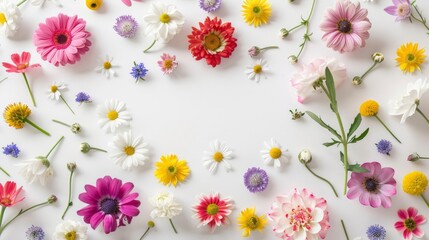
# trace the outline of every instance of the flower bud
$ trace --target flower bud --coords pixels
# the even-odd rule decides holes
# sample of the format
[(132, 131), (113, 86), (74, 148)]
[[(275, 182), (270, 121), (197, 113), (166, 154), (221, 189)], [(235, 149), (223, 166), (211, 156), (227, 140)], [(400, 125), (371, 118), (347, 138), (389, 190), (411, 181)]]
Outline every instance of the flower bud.
[(310, 151), (306, 149), (305, 149), (301, 151), (298, 156), (298, 160), (303, 164), (307, 164), (311, 162), (312, 158), (312, 155)]
[(80, 144), (80, 151), (83, 153), (88, 153), (91, 149), (91, 147), (88, 143), (84, 142)]
[(77, 166), (75, 162), (70, 162), (66, 164), (68, 165), (67, 166), (68, 170), (72, 172), (76, 170), (76, 166)]
[(249, 55), (252, 57), (256, 57), (261, 51), (259, 50), (261, 49), (256, 46), (252, 46), (248, 51)]
[(293, 64), (297, 63), (298, 62), (298, 58), (294, 55), (292, 55), (288, 57), (289, 62)]
[(282, 39), (286, 38), (288, 36), (289, 32), (286, 28), (282, 28), (281, 30), (280, 28), (280, 35)]
[(57, 197), (55, 195), (51, 195), (48, 199), (48, 203), (51, 204), (56, 202), (57, 201)]
[(79, 133), (81, 131), (81, 127), (80, 124), (76, 123), (75, 123), (71, 125), (71, 131), (75, 134)]
[(152, 221), (148, 221), (147, 224), (148, 228), (152, 228), (155, 227), (155, 223)]
[(384, 56), (383, 54), (379, 52), (374, 52), (376, 53), (373, 53), (371, 57), (374, 62), (379, 63), (383, 62), (384, 60)]
[(359, 76), (355, 76), (352, 81), (353, 84), (356, 85), (360, 85), (362, 82), (362, 78)]
[(45, 167), (48, 168), (50, 167), (50, 161), (44, 156), (39, 156), (35, 158), (39, 160), (40, 160)]
[(413, 162), (419, 160), (420, 158), (419, 154), (415, 153), (411, 153), (413, 154), (410, 154), (407, 158), (408, 161), (412, 161)]

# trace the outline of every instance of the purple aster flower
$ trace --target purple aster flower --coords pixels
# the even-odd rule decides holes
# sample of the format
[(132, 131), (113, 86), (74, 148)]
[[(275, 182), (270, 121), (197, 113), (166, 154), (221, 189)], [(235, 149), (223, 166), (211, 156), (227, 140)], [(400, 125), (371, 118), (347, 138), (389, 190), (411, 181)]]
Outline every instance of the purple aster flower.
[(131, 38), (135, 36), (137, 30), (138, 24), (136, 21), (132, 16), (128, 15), (124, 15), (119, 17), (118, 17), (114, 26), (113, 27), (113, 28), (117, 33), (119, 35), (126, 38)]
[(88, 103), (92, 102), (91, 97), (90, 99), (90, 95), (87, 95), (89, 94), (83, 92), (79, 92), (76, 96), (76, 97), (75, 101), (81, 104), (82, 103)]
[(384, 9), (384, 11), (391, 15), (396, 16), (395, 22), (396, 21), (401, 21), (410, 18), (411, 12), (411, 4), (409, 0), (392, 0), (392, 1), (394, 5), (393, 6), (389, 6)]
[(390, 151), (392, 150), (392, 145), (390, 141), (382, 139), (383, 140), (381, 140), (377, 143), (376, 144), (378, 152), (383, 154), (390, 155)]
[(200, 0), (199, 3), (201, 9), (205, 10), (205, 11), (210, 13), (216, 11), (220, 6), (222, 1), (220, 0)]
[(144, 78), (147, 74), (148, 70), (145, 67), (143, 63), (136, 64), (136, 62), (134, 62), (134, 67), (132, 67), (132, 71), (129, 73), (135, 78), (136, 82), (140, 79), (142, 80), (146, 80)]
[(20, 152), (20, 151), (16, 144), (12, 143), (10, 144), (5, 147), (3, 147), (3, 154), (7, 155), (11, 155), (12, 157), (17, 158)]
[(267, 173), (262, 169), (255, 167), (253, 167), (248, 169), (246, 173), (244, 175), (244, 183), (248, 190), (253, 193), (258, 192), (264, 191), (266, 188), (268, 184), (269, 179)]
[(377, 224), (369, 226), (366, 233), (369, 240), (384, 240), (386, 237), (386, 231), (384, 227)]
[(44, 240), (45, 238), (45, 234), (42, 228), (37, 226), (32, 225), (26, 232), (26, 236), (28, 240)]

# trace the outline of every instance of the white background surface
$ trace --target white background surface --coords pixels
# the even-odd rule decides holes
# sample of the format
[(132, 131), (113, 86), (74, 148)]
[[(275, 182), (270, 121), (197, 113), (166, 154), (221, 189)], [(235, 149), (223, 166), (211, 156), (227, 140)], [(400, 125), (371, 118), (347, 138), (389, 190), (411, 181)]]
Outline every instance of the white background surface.
[[(374, 118), (364, 118), (359, 132), (370, 126), (370, 131), (365, 140), (349, 147), (350, 162), (379, 161), (383, 167), (394, 167), (398, 193), (390, 209), (365, 207), (357, 200), (350, 200), (342, 195), (337, 200), (328, 186), (311, 175), (297, 160), (298, 151), (308, 147), (313, 154), (312, 169), (332, 182), (338, 192), (343, 193), (343, 170), (336, 147), (327, 148), (322, 145), (331, 136), (308, 117), (299, 121), (291, 121), (289, 109), (310, 110), (322, 116), (325, 121), (336, 127), (337, 123), (324, 96), (320, 95), (313, 98), (304, 105), (299, 104), (289, 80), (296, 68), (287, 61), (287, 56), (297, 53), (304, 29), (298, 30), (283, 40), (277, 35), (281, 27), (290, 28), (299, 23), (301, 14), (306, 18), (312, 1), (297, 1), (293, 5), (285, 0), (271, 0), (273, 11), (270, 23), (257, 28), (245, 24), (241, 15), (241, 0), (224, 1), (220, 9), (209, 16), (218, 16), (234, 25), (238, 46), (233, 54), (214, 69), (203, 61), (195, 61), (188, 50), (187, 36), (193, 27), (208, 15), (199, 8), (196, 0), (172, 0), (162, 2), (175, 4), (186, 18), (184, 29), (167, 45), (157, 43), (150, 53), (141, 53), (153, 40), (145, 37), (142, 26), (134, 39), (120, 38), (112, 28), (117, 16), (131, 14), (142, 25), (142, 18), (152, 1), (134, 2), (132, 7), (127, 7), (118, 0), (105, 2), (103, 7), (96, 13), (87, 9), (82, 1), (62, 1), (64, 8), (59, 8), (48, 1), (42, 9), (28, 5), (21, 6), (23, 21), (19, 34), (13, 39), (1, 38), (0, 56), (2, 61), (10, 62), (10, 54), (25, 51), (32, 52), (32, 63), (39, 63), (43, 66), (27, 74), (38, 105), (33, 108), (21, 74), (1, 73), (0, 77), (9, 76), (8, 80), (0, 84), (0, 108), (4, 109), (9, 103), (21, 101), (29, 105), (33, 112), (30, 119), (52, 133), (52, 137), (47, 137), (28, 126), (21, 130), (15, 130), (2, 121), (0, 125), (0, 147), (15, 141), (23, 152), (18, 159), (2, 156), (1, 165), (11, 173), (12, 179), (0, 174), (1, 183), (11, 179), (24, 186), (26, 200), (6, 212), (7, 220), (19, 210), (43, 201), (53, 192), (59, 197), (58, 203), (28, 213), (6, 229), (1, 239), (25, 239), (25, 231), (33, 224), (41, 226), (50, 238), (66, 205), (68, 177), (67, 162), (75, 161), (78, 167), (73, 186), (73, 205), (66, 218), (83, 221), (75, 212), (85, 205), (77, 199), (85, 184), (94, 185), (97, 178), (110, 175), (135, 184), (135, 191), (140, 192), (141, 214), (128, 226), (106, 236), (101, 230), (89, 230), (90, 239), (117, 240), (138, 239), (145, 230), (151, 209), (148, 199), (160, 190), (173, 192), (185, 211), (173, 220), (180, 234), (174, 234), (167, 219), (156, 219), (157, 226), (149, 232), (147, 239), (240, 239), (241, 233), (236, 223), (240, 210), (255, 206), (259, 214), (268, 212), (275, 195), (289, 193), (294, 188), (308, 188), (317, 196), (327, 198), (331, 226), (327, 239), (345, 239), (339, 219), (344, 219), (351, 238), (364, 235), (370, 224), (381, 224), (386, 228), (388, 239), (400, 239), (401, 235), (393, 227), (398, 209), (413, 206), (422, 214), (429, 218), (429, 211), (420, 198), (402, 193), (401, 184), (404, 174), (417, 169), (428, 173), (429, 163), (425, 160), (415, 163), (406, 162), (407, 155), (414, 152), (429, 156), (427, 145), (429, 125), (417, 114), (401, 126), (399, 117), (388, 116), (387, 102), (404, 94), (406, 84), (428, 74), (428, 65), (424, 64), (421, 73), (404, 75), (395, 65), (396, 49), (402, 44), (410, 41), (419, 43), (421, 47), (429, 48), (429, 39), (423, 27), (416, 23), (403, 22), (395, 23), (394, 18), (382, 10), (392, 2), (387, 0), (361, 4), (368, 9), (372, 26), (367, 46), (352, 53), (340, 54), (326, 47), (319, 27), (327, 8), (333, 7), (334, 0), (317, 2), (311, 23), (312, 41), (307, 44), (300, 60), (306, 62), (320, 56), (335, 57), (347, 65), (349, 79), (336, 92), (345, 127), (349, 126), (364, 100), (373, 99), (380, 103), (380, 116), (404, 143), (398, 144)], [(106, 149), (114, 135), (104, 133), (97, 125), (96, 106), (110, 98), (124, 100), (133, 117), (132, 129), (136, 135), (141, 135), (150, 145), (151, 155), (149, 163), (144, 167), (128, 172), (115, 165), (106, 154), (94, 151), (84, 156), (78, 149), (81, 141)], [(87, 21), (87, 30), (91, 32), (93, 45), (77, 64), (57, 67), (43, 61), (32, 43), (32, 35), (38, 24), (60, 12), (70, 15), (76, 14)], [(212, 234), (207, 228), (197, 229), (191, 206), (197, 204), (196, 195), (213, 191), (233, 199), (236, 206), (230, 217), (232, 224), (219, 228)], [(62, 134), (66, 137), (51, 158), (55, 175), (47, 186), (29, 185), (18, 174), (14, 164), (26, 159), (45, 154)], [(154, 164), (162, 154), (173, 154), (187, 160), (192, 173), (187, 181), (176, 188), (163, 186), (154, 176)], [(212, 176), (202, 164), (202, 154), (214, 139), (224, 140), (232, 147), (235, 157), (231, 162), (234, 171), (227, 173), (222, 167)], [(265, 51), (262, 55), (270, 64), (270, 74), (258, 84), (247, 79), (244, 69), (253, 62), (246, 52), (253, 45), (260, 46), (277, 45), (281, 49)], [(272, 136), (289, 150), (290, 162), (277, 169), (263, 164), (260, 152)], [(257, 194), (249, 193), (243, 183), (242, 177), (247, 167), (260, 166), (269, 174), (270, 182), (266, 191)], [(70, 88), (62, 94), (75, 111), (74, 116), (62, 102), (49, 101), (47, 95), (52, 81), (64, 81)], [(173, 76), (164, 76), (156, 63), (163, 52), (177, 55), (179, 67)], [(360, 87), (351, 85), (352, 77), (363, 73), (372, 63), (370, 56), (375, 50), (384, 53), (385, 61), (369, 74)], [(119, 77), (107, 79), (93, 70), (106, 53), (113, 57)], [(147, 81), (136, 84), (129, 74), (133, 61), (144, 63), (149, 70)], [(390, 156), (380, 155), (374, 144), (381, 139), (389, 139), (394, 146)], [(73, 135), (66, 127), (53, 123), (51, 118), (70, 123), (77, 122), (83, 126), (83, 133)], [(79, 106), (74, 102), (75, 94), (81, 91), (89, 93), (95, 101), (91, 104)], [(275, 239), (270, 222), (263, 233), (253, 232), (250, 239)], [(417, 1), (426, 16), (429, 17), (429, 2)], [(421, 102), (421, 110), (429, 114), (428, 95)], [(422, 227), (428, 234), (429, 228), (427, 223)]]

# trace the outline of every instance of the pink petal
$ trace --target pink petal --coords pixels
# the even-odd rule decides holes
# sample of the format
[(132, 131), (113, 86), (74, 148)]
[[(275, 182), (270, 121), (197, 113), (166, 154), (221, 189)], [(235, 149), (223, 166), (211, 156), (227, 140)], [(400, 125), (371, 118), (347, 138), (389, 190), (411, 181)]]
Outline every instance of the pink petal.
[(408, 219), (408, 215), (406, 210), (402, 209), (398, 210), (397, 214), (399, 218), (405, 220), (407, 217)]
[(410, 207), (407, 209), (408, 217), (411, 218), (415, 218), (413, 217), (417, 216), (418, 211), (417, 210), (416, 208)]
[(122, 0), (123, 3), (128, 6), (131, 6), (131, 0)]
[(107, 234), (116, 230), (117, 226), (116, 220), (112, 217), (114, 216), (110, 214), (105, 216), (103, 223), (104, 232)]
[(11, 55), (11, 58), (13, 62), (15, 65), (19, 65), (21, 62), (19, 54), (15, 53)]
[(92, 216), (90, 220), (90, 224), (93, 229), (96, 229), (98, 225), (102, 222), (105, 216), (103, 212), (98, 212), (93, 215)]

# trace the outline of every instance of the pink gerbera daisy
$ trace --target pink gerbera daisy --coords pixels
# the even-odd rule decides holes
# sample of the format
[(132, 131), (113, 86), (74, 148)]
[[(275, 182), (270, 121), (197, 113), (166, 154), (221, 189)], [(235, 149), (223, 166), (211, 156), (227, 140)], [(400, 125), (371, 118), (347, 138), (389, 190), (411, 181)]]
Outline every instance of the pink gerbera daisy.
[(172, 55), (174, 56), (168, 55), (170, 54), (163, 53), (163, 55), (161, 55), (161, 60), (157, 62), (163, 73), (168, 75), (169, 74), (170, 74), (177, 68), (178, 64), (178, 63), (176, 60), (176, 56)]
[(424, 232), (420, 229), (420, 225), (426, 222), (426, 218), (422, 215), (418, 215), (418, 210), (412, 207), (409, 207), (407, 210), (403, 209), (399, 209), (397, 213), (397, 214), (401, 221), (397, 221), (394, 225), (395, 229), (399, 231), (403, 231), (403, 237), (405, 240), (409, 240), (413, 239), (413, 236), (420, 238), (424, 236)]
[(193, 207), (195, 213), (194, 218), (199, 218), (200, 222), (197, 227), (208, 225), (213, 230), (217, 227), (229, 222), (228, 215), (230, 215), (233, 207), (233, 202), (229, 199), (220, 199), (219, 193), (214, 194), (206, 195), (201, 195), (199, 198), (199, 203)]
[(47, 18), (45, 23), (40, 23), (33, 36), (33, 42), (37, 48), (37, 52), (40, 53), (43, 60), (48, 61), (56, 66), (60, 64), (64, 66), (69, 63), (72, 64), (80, 60), (81, 55), (85, 54), (89, 49), (91, 42), (87, 39), (92, 35), (87, 31), (85, 30), (86, 22), (82, 19), (76, 16), (70, 17), (61, 13), (56, 17)]
[(106, 177), (97, 179), (96, 186), (88, 185), (90, 184), (85, 185), (86, 192), (80, 194), (79, 199), (83, 202), (88, 204), (87, 206), (77, 211), (78, 216), (83, 216), (86, 223), (90, 224), (93, 229), (95, 229), (102, 221), (105, 234), (115, 231), (118, 227), (127, 225), (125, 223), (130, 223), (133, 217), (137, 216), (141, 212), (137, 209), (140, 205), (140, 201), (135, 199), (140, 195), (137, 193), (130, 193), (135, 185), (129, 182), (122, 184), (122, 181), (116, 178), (112, 178), (109, 176), (104, 176)]
[(16, 183), (11, 181), (7, 181), (3, 186), (0, 182), (0, 206), (5, 207), (10, 207), (20, 202), (25, 198), (23, 197), (19, 197), (19, 196), (22, 191), (22, 187), (21, 187), (17, 189)]
[(361, 173), (359, 172), (352, 172), (351, 177), (347, 185), (349, 189), (346, 196), (350, 199), (354, 199), (358, 197), (361, 204), (366, 206), (370, 206), (374, 208), (377, 208), (381, 206), (385, 208), (391, 207), (391, 197), (396, 195), (396, 182), (393, 177), (395, 172), (393, 168), (388, 167), (382, 168), (379, 162), (371, 162), (362, 164), (361, 166), (369, 171)]
[(369, 37), (368, 31), (371, 27), (371, 23), (367, 17), (368, 13), (366, 9), (361, 9), (359, 1), (355, 4), (348, 0), (343, 1), (337, 1), (334, 9), (328, 9), (325, 20), (321, 25), (321, 30), (325, 32), (322, 39), (327, 41), (327, 46), (341, 53), (354, 51), (356, 48), (365, 46), (365, 42)]

